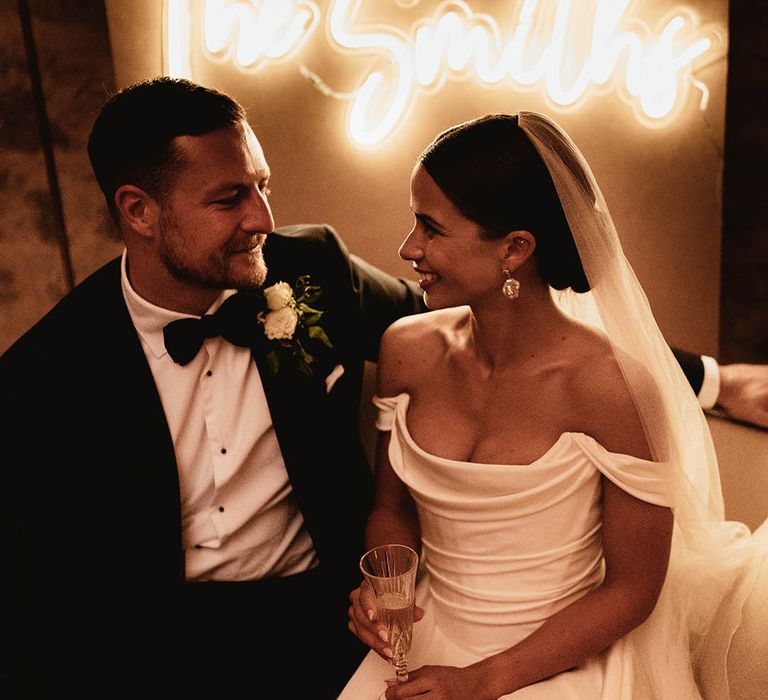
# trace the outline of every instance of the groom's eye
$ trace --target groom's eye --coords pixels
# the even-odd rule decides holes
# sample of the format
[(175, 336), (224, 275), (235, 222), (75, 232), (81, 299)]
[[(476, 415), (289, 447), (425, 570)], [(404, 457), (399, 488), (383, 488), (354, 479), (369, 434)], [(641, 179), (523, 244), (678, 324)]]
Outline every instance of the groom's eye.
[(218, 197), (213, 200), (212, 204), (227, 208), (236, 206), (249, 194), (249, 188), (245, 186), (239, 186), (232, 189), (221, 191)]
[(230, 190), (225, 192), (222, 192), (211, 200), (211, 204), (223, 206), (232, 206), (237, 203), (241, 196), (240, 190)]

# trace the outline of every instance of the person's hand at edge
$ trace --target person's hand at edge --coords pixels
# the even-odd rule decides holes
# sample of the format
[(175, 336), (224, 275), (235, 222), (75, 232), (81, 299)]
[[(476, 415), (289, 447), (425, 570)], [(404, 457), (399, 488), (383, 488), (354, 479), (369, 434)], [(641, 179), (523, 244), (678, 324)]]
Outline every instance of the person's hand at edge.
[(720, 386), (716, 406), (722, 409), (729, 417), (768, 429), (768, 364), (757, 364), (736, 363), (720, 365)]

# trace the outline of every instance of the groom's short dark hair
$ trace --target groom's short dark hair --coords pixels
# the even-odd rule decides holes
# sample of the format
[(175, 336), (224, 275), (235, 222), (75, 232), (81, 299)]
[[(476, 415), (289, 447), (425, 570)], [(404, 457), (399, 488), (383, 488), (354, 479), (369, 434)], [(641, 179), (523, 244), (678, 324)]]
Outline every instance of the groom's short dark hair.
[(121, 185), (130, 183), (142, 189), (155, 198), (162, 199), (168, 191), (182, 160), (171, 144), (174, 138), (184, 135), (198, 136), (220, 128), (236, 124), (247, 117), (244, 108), (228, 95), (184, 79), (176, 79), (163, 76), (133, 84), (112, 95), (103, 106), (93, 125), (88, 142), (88, 152), (92, 167), (112, 215), (116, 216), (114, 204), (114, 193)]

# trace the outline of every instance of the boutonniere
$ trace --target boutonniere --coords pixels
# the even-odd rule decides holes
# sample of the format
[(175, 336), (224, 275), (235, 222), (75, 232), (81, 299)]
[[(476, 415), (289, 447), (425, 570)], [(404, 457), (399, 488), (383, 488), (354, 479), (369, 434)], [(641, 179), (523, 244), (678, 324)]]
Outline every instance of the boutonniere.
[(293, 289), (287, 282), (281, 281), (263, 290), (264, 299), (269, 310), (258, 314), (258, 321), (262, 324), (266, 337), (277, 345), (270, 349), (267, 356), (269, 365), (273, 375), (279, 371), (281, 356), (287, 350), (295, 357), (301, 372), (308, 375), (312, 374), (312, 364), (316, 358), (306, 349), (314, 342), (318, 342), (330, 348), (334, 346), (319, 323), (325, 311), (314, 308), (312, 304), (322, 295), (321, 287), (310, 284), (309, 274), (298, 277)]

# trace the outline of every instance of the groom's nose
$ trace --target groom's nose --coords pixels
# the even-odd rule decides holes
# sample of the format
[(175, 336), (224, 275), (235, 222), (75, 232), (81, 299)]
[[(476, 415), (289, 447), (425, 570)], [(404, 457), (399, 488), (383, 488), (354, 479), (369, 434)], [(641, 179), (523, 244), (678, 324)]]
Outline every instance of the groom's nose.
[(241, 227), (244, 231), (260, 233), (271, 233), (274, 228), (274, 220), (271, 208), (265, 194), (255, 186), (250, 193), (245, 204), (243, 219), (241, 223)]

